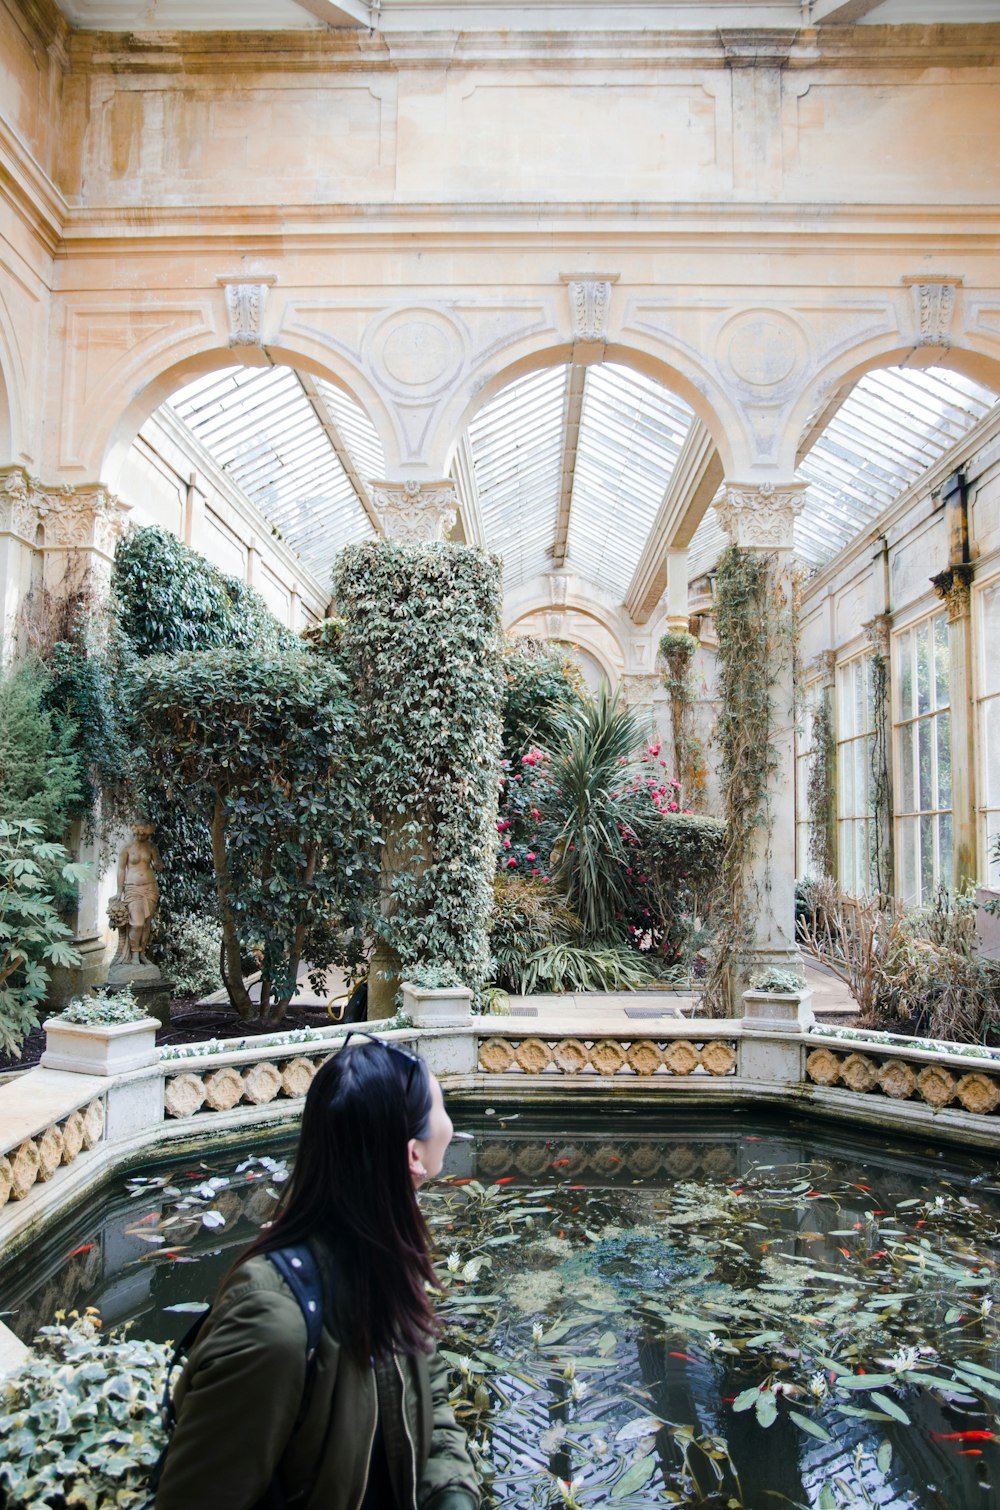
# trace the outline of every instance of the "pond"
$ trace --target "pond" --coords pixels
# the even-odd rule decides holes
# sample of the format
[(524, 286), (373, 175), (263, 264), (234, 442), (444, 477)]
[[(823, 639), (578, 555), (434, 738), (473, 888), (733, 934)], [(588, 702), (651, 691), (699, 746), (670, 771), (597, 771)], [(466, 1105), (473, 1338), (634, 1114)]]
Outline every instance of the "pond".
[[(439, 1247), (445, 1350), (452, 1365), (456, 1409), (470, 1431), (494, 1507), (701, 1505), (762, 1510), (769, 1506), (985, 1509), (1000, 1504), (1000, 1162), (932, 1147), (850, 1135), (823, 1124), (731, 1111), (605, 1118), (572, 1126), (563, 1111), (545, 1118), (458, 1106), (451, 1110), (475, 1141), (453, 1145), (446, 1175), (421, 1197)], [(51, 1231), (27, 1261), (0, 1273), (0, 1302), (12, 1327), (26, 1339), (58, 1309), (97, 1306), (110, 1326), (130, 1320), (138, 1334), (159, 1340), (178, 1334), (273, 1206), (293, 1148), (278, 1142), (249, 1152), (218, 1151), (121, 1179), (102, 1200)]]

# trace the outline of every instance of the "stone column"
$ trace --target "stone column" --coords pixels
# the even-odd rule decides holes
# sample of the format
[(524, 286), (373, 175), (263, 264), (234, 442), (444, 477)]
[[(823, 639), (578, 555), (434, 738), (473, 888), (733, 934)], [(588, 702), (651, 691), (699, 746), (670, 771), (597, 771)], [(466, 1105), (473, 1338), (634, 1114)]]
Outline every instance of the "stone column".
[[(894, 855), (894, 810), (892, 780), (892, 743), (891, 614), (884, 611), (863, 624), (872, 663), (873, 691), (876, 699), (870, 769), (873, 810), (872, 863), (872, 885), (883, 898), (892, 898), (895, 886)], [(883, 694), (879, 705), (879, 683)]]
[[(795, 870), (794, 730), (795, 704), (792, 645), (784, 648), (772, 691), (775, 768), (770, 778), (765, 819), (759, 830), (746, 881), (756, 900), (753, 948), (754, 967), (802, 970), (795, 938), (794, 899)], [(764, 552), (772, 558), (775, 583), (791, 608), (794, 522), (802, 507), (804, 484), (792, 482), (726, 485), (722, 499), (713, 506), (731, 543), (750, 551)], [(747, 982), (732, 981), (734, 1014)]]
[(386, 538), (417, 543), (444, 540), (457, 520), (458, 500), (453, 480), (432, 482), (372, 482), (370, 486), (373, 503), (380, 516)]
[[(116, 545), (124, 530), (129, 508), (100, 484), (46, 485), (17, 467), (0, 472), (0, 565), (5, 554), (14, 575), (3, 590), (11, 595), (4, 603), (4, 631), (11, 629), (10, 641), (17, 641), (16, 627), (32, 586), (45, 592), (38, 611), (46, 616), (57, 613), (67, 598), (79, 593), (100, 600), (107, 596)], [(82, 984), (87, 987), (102, 974), (105, 938), (99, 835), (87, 842), (78, 834), (68, 840), (78, 859), (91, 863), (90, 877), (80, 886), (74, 938), (84, 960), (79, 972), (56, 971), (53, 976), (52, 997), (57, 1000)], [(6, 649), (8, 634), (4, 632), (4, 654), (14, 655)]]
[[(417, 544), (444, 540), (457, 519), (457, 496), (454, 481), (432, 482), (371, 482), (370, 489), (373, 503), (380, 516), (386, 538)], [(383, 916), (389, 916), (394, 908), (393, 879), (400, 869), (407, 868), (419, 872), (430, 859), (427, 845), (405, 836), (403, 820), (398, 814), (386, 814), (384, 818), (380, 873), (380, 909)], [(388, 943), (378, 939), (371, 959), (368, 980), (368, 1020), (391, 1017), (395, 995), (400, 983), (398, 956)]]
[(39, 519), (34, 504), (34, 483), (21, 467), (0, 469), (0, 665), (9, 665), (16, 657), (21, 638), (22, 614), (33, 585), (40, 581), (41, 560)]
[(688, 587), (688, 551), (686, 547), (667, 549), (666, 556), (667, 589), (666, 594), (667, 622), (668, 630), (672, 632), (687, 632), (689, 628)]
[(970, 590), (974, 569), (970, 563), (957, 563), (931, 579), (935, 591), (947, 606), (949, 656), (953, 850), (951, 885), (956, 893), (970, 883), (974, 885), (978, 880), (975, 778), (973, 679), (973, 661)]

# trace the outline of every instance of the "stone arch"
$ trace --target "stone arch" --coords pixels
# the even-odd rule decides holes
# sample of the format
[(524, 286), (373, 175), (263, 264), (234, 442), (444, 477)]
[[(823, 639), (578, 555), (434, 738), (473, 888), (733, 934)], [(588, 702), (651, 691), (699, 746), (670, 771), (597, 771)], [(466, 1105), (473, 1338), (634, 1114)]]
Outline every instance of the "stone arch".
[(664, 344), (661, 351), (635, 343), (613, 342), (587, 345), (584, 358), (571, 341), (554, 341), (551, 328), (481, 357), (471, 364), (437, 417), (430, 453), (441, 458), (439, 475), (446, 476), (459, 440), (474, 416), (507, 386), (530, 373), (583, 360), (587, 366), (613, 363), (628, 367), (662, 384), (687, 402), (712, 434), (728, 475), (732, 474), (749, 443), (740, 413), (705, 366), (697, 365), (688, 353)]
[(26, 442), (22, 432), (20, 420), (22, 395), (24, 391), (25, 374), (7, 309), (0, 298), (0, 466), (13, 465), (23, 461)]
[(811, 382), (799, 397), (790, 413), (783, 442), (782, 461), (787, 476), (793, 475), (796, 455), (803, 436), (817, 413), (845, 385), (854, 384), (871, 371), (895, 367), (923, 369), (934, 367), (957, 372), (993, 389), (1000, 397), (1000, 342), (958, 346), (900, 346), (898, 333), (886, 335), (840, 353), (815, 373)]
[(562, 601), (553, 601), (548, 575), (527, 581), (504, 598), (504, 627), (509, 634), (525, 634), (555, 644), (578, 644), (592, 656), (614, 687), (627, 669), (629, 660), (627, 627), (622, 611), (602, 589), (582, 578), (571, 577)]
[(296, 368), (333, 383), (363, 408), (378, 432), (387, 454), (393, 447), (393, 428), (387, 409), (377, 393), (357, 370), (331, 366), (328, 353), (322, 362), (311, 352), (282, 346), (252, 347), (232, 347), (220, 344), (214, 334), (203, 344), (182, 343), (182, 355), (175, 348), (114, 376), (116, 380), (102, 391), (100, 409), (92, 399), (87, 406), (90, 413), (107, 417), (99, 427), (93, 443), (96, 476), (113, 490), (117, 485), (125, 459), (139, 429), (149, 415), (177, 389), (201, 374), (231, 366), (286, 366)]

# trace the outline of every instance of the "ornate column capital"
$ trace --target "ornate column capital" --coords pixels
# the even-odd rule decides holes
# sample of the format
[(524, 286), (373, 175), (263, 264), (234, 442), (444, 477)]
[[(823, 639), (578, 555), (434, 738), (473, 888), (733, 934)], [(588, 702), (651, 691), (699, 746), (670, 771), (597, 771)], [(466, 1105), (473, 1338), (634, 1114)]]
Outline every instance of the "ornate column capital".
[(12, 466), (0, 470), (0, 533), (14, 535), (31, 547), (35, 546), (39, 520), (35, 502), (37, 485), (23, 467)]
[(30, 476), (22, 467), (0, 469), (0, 530), (14, 534), (34, 548), (37, 544), (38, 527), (42, 528), (41, 551), (91, 550), (110, 558), (125, 528), (130, 508), (101, 484), (47, 486)]
[(930, 578), (931, 584), (939, 598), (947, 605), (949, 622), (955, 622), (968, 617), (970, 612), (971, 585), (974, 574), (974, 566), (970, 564), (957, 564)]
[(862, 627), (865, 633), (867, 646), (870, 652), (884, 659), (888, 659), (890, 654), (890, 641), (892, 622), (892, 616), (886, 613), (876, 615), (868, 621), (863, 622)]
[(791, 549), (794, 543), (794, 522), (804, 505), (805, 484), (796, 482), (781, 484), (763, 482), (758, 484), (727, 484), (722, 498), (714, 504), (719, 521), (732, 543), (742, 547), (766, 550)]
[(619, 683), (619, 689), (626, 704), (631, 707), (651, 705), (662, 686), (660, 675), (655, 673), (634, 673), (623, 675)]
[(835, 679), (836, 652), (832, 650), (827, 650), (816, 654), (809, 663), (807, 670), (807, 681), (820, 683), (824, 686), (832, 686)]
[(458, 499), (454, 483), (448, 480), (437, 482), (372, 482), (371, 487), (372, 500), (379, 513), (387, 538), (416, 542), (441, 541), (457, 520)]

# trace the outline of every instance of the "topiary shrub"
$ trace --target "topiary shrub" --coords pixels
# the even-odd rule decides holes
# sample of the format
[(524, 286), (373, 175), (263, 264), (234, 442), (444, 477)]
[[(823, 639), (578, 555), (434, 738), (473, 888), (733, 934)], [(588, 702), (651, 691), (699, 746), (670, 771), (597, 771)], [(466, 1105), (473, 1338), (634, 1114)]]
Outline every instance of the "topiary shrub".
[(346, 620), (341, 651), (359, 709), (365, 788), (383, 843), (381, 895), (375, 925), (380, 942), (369, 980), (369, 1016), (389, 1010), (397, 979), (419, 964), (453, 966), (465, 984), (477, 993), (489, 974), (487, 927), (492, 897), (500, 744), (501, 671), (500, 636), (501, 585), (499, 563), (475, 548), (444, 543), (414, 544), (383, 539), (349, 547), (340, 556), (334, 575), (335, 602)]
[[(156, 780), (170, 799), (187, 806), (195, 823), (205, 824), (213, 858), (216, 901), (223, 934), (223, 981), (232, 1004), (243, 1018), (280, 1021), (295, 989), (298, 964), (304, 959), (319, 973), (335, 963), (358, 963), (361, 939), (352, 932), (363, 921), (366, 884), (373, 872), (371, 840), (354, 741), (357, 713), (347, 696), (344, 676), (330, 661), (301, 649), (283, 652), (224, 650), (149, 658), (135, 672), (133, 694), (136, 721)], [(243, 983), (242, 960), (252, 941), (262, 946), (260, 1002), (255, 1004)]]

